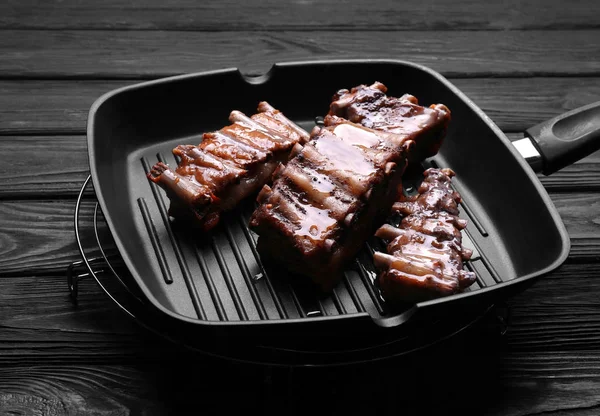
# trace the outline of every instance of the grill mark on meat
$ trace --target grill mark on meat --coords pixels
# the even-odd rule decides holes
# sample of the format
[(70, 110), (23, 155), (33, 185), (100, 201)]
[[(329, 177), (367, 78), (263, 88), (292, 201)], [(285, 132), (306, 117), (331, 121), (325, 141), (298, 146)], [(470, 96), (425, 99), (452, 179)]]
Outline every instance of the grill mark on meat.
[(276, 187), (274, 194), (280, 194), (279, 202), (281, 205), (281, 199), (285, 200), (286, 211), (282, 210), (290, 221), (294, 226), (293, 234), (297, 236), (306, 237), (313, 240), (318, 241), (329, 235), (334, 229), (336, 222), (334, 218), (331, 218), (327, 209), (317, 206), (309, 199), (307, 195), (301, 192), (297, 192), (285, 182), (281, 182), (283, 186)]
[(290, 164), (282, 171), (281, 176), (286, 179), (286, 185), (293, 189), (297, 192), (301, 199), (305, 199), (317, 207), (328, 211), (328, 215), (338, 221), (344, 219), (348, 211), (354, 209), (358, 202), (357, 198), (345, 191), (342, 187), (338, 186), (326, 176), (305, 165), (301, 167), (296, 164)]
[(241, 166), (245, 167), (268, 160), (272, 156), (272, 152), (268, 151), (262, 151), (257, 147), (250, 145), (247, 141), (242, 138), (238, 138), (228, 134), (225, 134), (220, 131), (203, 134), (203, 140), (199, 147), (203, 150), (223, 159), (229, 159)]
[(180, 164), (185, 165), (193, 164), (200, 167), (211, 168), (219, 171), (232, 170), (239, 174), (241, 174), (245, 171), (231, 161), (220, 159), (206, 152), (202, 151), (199, 147), (192, 145), (178, 145), (173, 151), (174, 155), (179, 157), (183, 162)]
[(256, 191), (268, 181), (279, 164), (287, 159), (294, 144), (307, 142), (309, 134), (289, 120), (280, 112), (265, 102), (260, 102), (258, 108), (259, 113), (249, 117), (235, 110), (230, 113), (230, 120), (232, 124), (217, 131), (204, 133), (202, 142), (198, 146), (190, 145), (178, 145), (172, 152), (180, 162), (174, 170), (160, 161), (147, 174), (148, 178), (163, 188), (170, 200), (169, 215), (180, 221), (191, 221), (192, 225), (206, 231), (216, 226), (220, 219), (220, 213), (235, 207), (238, 202)]
[(451, 188), (451, 178), (456, 174), (450, 169), (431, 169), (424, 171), (424, 179), (416, 195), (394, 204), (392, 210), (404, 216), (398, 227), (387, 224), (379, 228), (375, 235), (389, 242), (387, 246), (387, 253), (375, 253), (373, 259), (376, 266), (381, 272), (378, 281), (384, 300), (392, 302), (417, 302), (457, 293), (469, 286), (475, 281), (475, 273), (463, 269), (463, 262), (471, 257), (472, 252), (462, 246), (462, 236), (460, 231), (466, 227), (466, 221), (457, 217), (460, 195)]
[[(299, 164), (307, 165), (315, 169), (320, 174), (328, 177), (342, 189), (360, 190), (364, 188), (364, 178), (361, 177), (353, 172), (346, 169), (339, 169), (331, 160), (320, 153), (310, 141), (302, 149), (296, 157)], [(358, 192), (352, 192), (352, 194), (359, 193)]]
[(264, 131), (258, 130), (244, 123), (236, 122), (236, 123), (223, 128), (220, 132), (235, 140), (242, 142), (258, 150), (272, 152), (279, 150), (282, 142), (273, 136), (266, 133)]
[[(195, 181), (209, 188), (212, 193), (233, 183), (239, 183), (242, 178), (247, 175), (247, 171), (234, 165), (225, 163), (207, 153), (203, 152), (195, 146), (191, 145), (179, 145), (173, 150), (173, 154), (180, 157), (183, 162), (177, 170), (177, 172), (191, 181)], [(197, 169), (201, 167), (204, 169)]]
[(338, 170), (348, 171), (358, 176), (368, 177), (377, 173), (376, 167), (359, 147), (346, 142), (343, 138), (325, 129), (322, 129), (314, 142), (314, 146), (321, 155), (328, 160), (333, 169)]

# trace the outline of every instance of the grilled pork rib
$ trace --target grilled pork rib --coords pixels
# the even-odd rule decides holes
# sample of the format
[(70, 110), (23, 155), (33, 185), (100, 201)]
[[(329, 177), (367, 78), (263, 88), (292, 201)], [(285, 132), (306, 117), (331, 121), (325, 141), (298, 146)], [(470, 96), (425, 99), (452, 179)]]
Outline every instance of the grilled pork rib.
[(157, 163), (147, 174), (148, 178), (163, 188), (170, 200), (169, 215), (178, 220), (188, 221), (206, 232), (218, 224), (221, 212), (229, 210), (236, 206), (238, 202), (256, 191), (269, 180), (276, 167), (288, 158), (290, 151), (295, 144), (307, 142), (309, 134), (287, 118), (280, 112), (265, 102), (260, 102), (258, 108), (258, 113), (249, 117), (238, 111), (232, 111), (229, 118), (232, 124), (217, 131), (203, 134), (203, 140), (198, 146), (190, 145), (179, 145), (173, 150), (173, 154), (180, 159), (178, 165), (174, 170), (162, 162)]
[[(258, 245), (259, 253), (297, 274), (308, 276), (325, 291), (330, 290), (342, 277), (344, 268), (388, 215), (392, 205), (401, 193), (401, 178), (409, 159), (416, 160), (422, 155), (435, 153), (444, 137), (451, 112), (441, 104), (425, 108), (418, 105), (413, 97), (399, 99), (385, 96), (386, 88), (380, 82), (369, 86), (358, 86), (351, 91), (342, 90), (337, 93), (324, 120), (325, 128), (315, 128), (311, 133), (311, 138), (305, 146), (295, 145), (289, 164), (276, 170), (272, 187), (264, 186), (258, 197), (259, 205), (251, 217), (250, 226), (259, 236)], [(417, 153), (415, 145), (428, 150)]]
[(392, 204), (401, 191), (401, 175), (406, 165), (406, 156), (412, 143), (401, 136), (369, 129), (349, 122), (333, 126), (315, 128), (307, 145), (295, 145), (290, 161), (276, 171), (272, 187), (265, 185), (258, 196), (259, 205), (251, 217), (250, 226), (259, 236), (257, 248), (260, 254), (296, 273), (309, 276), (325, 291), (330, 290), (340, 278), (343, 267), (347, 260), (355, 255), (373, 231), (373, 224), (387, 215)]
[(472, 284), (475, 280), (475, 273), (463, 270), (463, 261), (471, 258), (472, 252), (462, 246), (461, 230), (465, 228), (467, 224), (465, 220), (458, 218), (458, 205), (461, 196), (451, 188), (451, 179), (455, 174), (451, 169), (431, 169), (424, 171), (424, 180), (419, 188), (418, 195), (394, 203), (392, 210), (403, 215), (403, 219), (398, 227), (387, 224), (378, 229), (375, 235), (389, 242), (387, 246), (387, 253), (378, 252), (374, 253), (374, 263), (381, 272), (378, 282), (384, 299), (393, 303), (399, 301), (413, 303), (456, 293)]
[(444, 104), (434, 104), (428, 107), (420, 106), (416, 97), (406, 94), (399, 98), (386, 96), (387, 87), (378, 81), (369, 86), (360, 85), (349, 90), (345, 89), (340, 90), (334, 95), (328, 116), (337, 116), (366, 127), (398, 134), (415, 140), (416, 145), (415, 150), (409, 155), (410, 161), (420, 161), (437, 153), (443, 141), (450, 118), (450, 112)]

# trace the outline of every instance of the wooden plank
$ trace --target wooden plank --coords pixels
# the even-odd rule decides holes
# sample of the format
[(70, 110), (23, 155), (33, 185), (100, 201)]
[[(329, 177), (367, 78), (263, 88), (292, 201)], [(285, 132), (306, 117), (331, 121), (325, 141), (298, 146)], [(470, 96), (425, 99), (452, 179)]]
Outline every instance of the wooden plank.
[[(69, 295), (65, 273), (52, 275), (7, 277), (0, 279), (0, 285), (3, 291), (0, 295), (0, 307), (6, 327), (13, 328), (13, 332), (5, 331), (2, 340), (6, 342), (18, 342), (25, 339), (35, 340), (35, 330), (47, 331), (48, 335), (41, 342), (85, 343), (100, 342), (126, 344), (137, 338), (141, 342), (140, 336), (154, 336), (139, 325), (117, 307), (102, 290), (93, 279), (82, 280), (76, 305)], [(112, 293), (119, 298), (126, 291), (115, 284), (107, 286)], [(106, 277), (101, 281), (107, 283), (110, 278)], [(30, 307), (35, 304), (35, 308)]]
[(559, 193), (550, 195), (569, 233), (572, 245), (569, 260), (577, 262), (600, 261), (600, 247), (594, 236), (600, 236), (600, 199), (596, 198), (598, 194)]
[(534, 350), (542, 350), (557, 353), (563, 351), (588, 350), (600, 351), (600, 312), (594, 299), (600, 288), (600, 281), (592, 276), (600, 271), (600, 264), (565, 264), (557, 270), (537, 280), (533, 286), (510, 300), (511, 320), (508, 336), (508, 346), (513, 352), (524, 353)]
[[(451, 81), (479, 106), (503, 130), (509, 132), (518, 132), (547, 119), (574, 108), (600, 100), (600, 77), (569, 77), (547, 78), (530, 78), (451, 79)], [(64, 81), (56, 80), (22, 81), (0, 81), (0, 108), (6, 109), (0, 122), (0, 134), (8, 135), (15, 134), (80, 134), (85, 133), (88, 112), (93, 102), (103, 94), (119, 87), (135, 84), (135, 81)]]
[(3, 110), (3, 116), (0, 122), (0, 133), (16, 132), (21, 131), (32, 133), (64, 133), (85, 133), (88, 113), (93, 102), (103, 94), (117, 87), (130, 84), (131, 82), (85, 81), (72, 81), (68, 82), (52, 81), (7, 81), (0, 83), (0, 106)]
[[(375, 410), (404, 408), (429, 414), (429, 410), (472, 408), (485, 403), (485, 415), (517, 415), (564, 411), (574, 415), (583, 414), (600, 400), (600, 380), (594, 373), (600, 366), (600, 314), (594, 294), (600, 290), (600, 264), (580, 265), (566, 264), (560, 270), (540, 279), (526, 291), (510, 299), (511, 318), (509, 330), (503, 339), (496, 335), (492, 317), (477, 326), (427, 350), (383, 361), (336, 368), (277, 368), (246, 365), (213, 359), (186, 351), (136, 329), (133, 323), (117, 318), (92, 287), (76, 310), (64, 297), (60, 276), (0, 278), (0, 307), (7, 320), (0, 329), (0, 407), (4, 410), (16, 409), (39, 410), (39, 414), (52, 414), (53, 410), (62, 409), (63, 413), (142, 413), (179, 414), (200, 401), (205, 408), (234, 396), (245, 411), (255, 406), (289, 407), (303, 413), (321, 402), (323, 410)], [(464, 383), (456, 383), (456, 374), (478, 382), (470, 384), (467, 396)], [(444, 385), (430, 406), (426, 400), (438, 385)], [(301, 393), (306, 385), (311, 385), (311, 394)]]
[(44, 365), (24, 366), (3, 371), (0, 387), (0, 407), (5, 414), (24, 414), (37, 416), (48, 415), (68, 415), (81, 414), (106, 415), (143, 414), (161, 414), (163, 407), (157, 399), (160, 389), (152, 390), (152, 384), (148, 381), (151, 377), (149, 372), (141, 372), (131, 367), (121, 366), (98, 366), (88, 365), (63, 367), (59, 365), (55, 367)]
[[(82, 279), (76, 305), (71, 299), (67, 285), (66, 273), (56, 275), (7, 277), (0, 279), (2, 290), (0, 297), (0, 310), (5, 326), (13, 329), (12, 333), (4, 330), (2, 342), (16, 342), (29, 338), (33, 341), (35, 337), (34, 330), (45, 330), (48, 334), (41, 342), (63, 342), (66, 347), (69, 343), (116, 342), (126, 344), (149, 333), (131, 319), (114, 304), (93, 279)], [(116, 296), (125, 293), (124, 289), (112, 284), (109, 288)], [(0, 356), (8, 353), (0, 343), (0, 349), (4, 351)], [(108, 282), (109, 278), (105, 277), (101, 282)]]
[[(515, 358), (498, 359), (496, 355), (476, 355), (469, 349), (454, 356), (457, 360), (442, 360), (434, 366), (430, 357), (413, 354), (413, 360), (386, 360), (387, 368), (380, 363), (331, 369), (310, 368), (288, 369), (221, 364), (220, 368), (203, 360), (177, 359), (159, 363), (136, 365), (25, 365), (11, 368), (0, 380), (0, 406), (10, 414), (49, 415), (83, 414), (138, 415), (189, 414), (190, 409), (202, 409), (202, 413), (214, 413), (204, 409), (216, 409), (227, 414), (284, 412), (290, 415), (313, 413), (317, 409), (329, 414), (395, 414), (401, 407), (403, 414), (444, 414), (449, 410), (483, 416), (517, 416), (549, 414), (576, 416), (596, 416), (600, 384), (593, 376), (585, 374), (573, 380), (558, 378), (529, 379), (533, 371), (522, 370), (517, 374), (499, 379), (500, 366), (513, 364), (519, 368), (522, 364)], [(598, 358), (592, 353), (570, 357), (557, 356), (546, 364), (562, 368), (577, 364), (576, 359), (593, 367), (598, 366)], [(457, 374), (466, 377), (459, 380), (478, 380), (467, 385), (456, 381)], [(398, 378), (398, 368), (410, 379)], [(431, 394), (436, 388), (440, 390), (432, 401)], [(310, 395), (305, 392), (306, 385), (312, 386)], [(434, 350), (443, 357), (445, 351)], [(470, 358), (478, 363), (468, 363)]]
[[(43, 276), (3, 276), (0, 280), (0, 308), (3, 318), (2, 337), (0, 341), (0, 348), (3, 352), (0, 356), (10, 353), (15, 357), (23, 357), (27, 354), (21, 347), (11, 351), (6, 351), (6, 344), (40, 344), (40, 352), (45, 348), (50, 352), (50, 344), (62, 343), (67, 350), (70, 343), (89, 344), (93, 342), (103, 342), (141, 348), (153, 334), (140, 326), (118, 309), (93, 280), (82, 282), (77, 305), (72, 304), (68, 294), (65, 275), (60, 273)], [(567, 349), (597, 351), (600, 359), (600, 311), (597, 307), (596, 293), (600, 290), (600, 279), (595, 278), (600, 272), (600, 263), (578, 264), (566, 263), (557, 270), (536, 280), (532, 286), (508, 300), (512, 313), (510, 322), (509, 347), (513, 352), (523, 352), (541, 348), (547, 352), (557, 352)], [(124, 290), (114, 286), (112, 293), (121, 294)], [(34, 331), (44, 331), (47, 336), (39, 337)], [(157, 343), (157, 351), (165, 346)], [(590, 343), (586, 346), (582, 343), (586, 340)], [(81, 354), (87, 354), (82, 346)], [(105, 355), (115, 354), (107, 351)]]
[(475, 37), (472, 31), (382, 31), (364, 32), (354, 31), (276, 32), (176, 32), (154, 31), (134, 32), (112, 31), (16, 31), (8, 30), (0, 38), (0, 78), (151, 78), (232, 67), (237, 67), (250, 74), (265, 73), (275, 61), (280, 62), (323, 59), (401, 59), (425, 65), (447, 76), (473, 76), (598, 75), (600, 71), (600, 60), (594, 58), (600, 55), (600, 30), (542, 31), (479, 31)]
[(75, 197), (89, 173), (86, 136), (76, 136), (8, 136), (0, 137), (0, 199), (17, 198), (22, 199), (48, 197), (54, 198)]
[(225, 362), (196, 359), (184, 356), (160, 362), (134, 365), (122, 363), (111, 365), (84, 364), (76, 365), (47, 365), (41, 364), (13, 367), (3, 372), (0, 384), (0, 406), (5, 414), (24, 414), (37, 416), (56, 415), (145, 415), (190, 414), (191, 409), (201, 410), (202, 414), (212, 414), (211, 409), (218, 409), (226, 414), (257, 411), (271, 406), (277, 397), (270, 397), (263, 402), (264, 395), (269, 393), (268, 388), (272, 386), (272, 381), (266, 381), (271, 372), (268, 368), (246, 367)]
[(466, 79), (457, 79), (452, 82), (469, 97), (503, 130), (509, 132), (521, 132), (538, 123), (578, 107), (600, 100), (600, 78), (544, 78), (522, 79), (499, 78), (478, 80)]
[[(0, 200), (12, 199), (74, 198), (78, 193), (89, 172), (86, 137), (79, 135), (71, 136), (0, 136)], [(549, 176), (538, 174), (539, 178), (549, 192), (600, 192), (600, 151), (599, 151)], [(508, 133), (510, 140), (522, 139), (522, 135)]]
[[(64, 273), (71, 262), (80, 259), (73, 230), (75, 201), (8, 201), (0, 202), (0, 239), (3, 243), (0, 259), (0, 276), (23, 274)], [(600, 210), (600, 193), (571, 193), (569, 194), (553, 194), (552, 198), (571, 236), (572, 246), (569, 260), (581, 262), (600, 262), (600, 221), (598, 217)], [(93, 201), (85, 201), (82, 205), (80, 227), (83, 239), (82, 244), (86, 250), (90, 250), (91, 256), (98, 256), (97, 250), (91, 250), (96, 245), (92, 227)]]
[(72, 0), (55, 0), (31, 3), (18, 0), (8, 0), (0, 3), (0, 28), (11, 29), (131, 29), (190, 30), (279, 30), (284, 29), (307, 30), (407, 30), (488, 29), (495, 30), (528, 29), (592, 28), (600, 26), (598, 1), (592, 0), (583, 0), (576, 2), (561, 0), (548, 1), (541, 4), (537, 2), (497, 1), (484, 3), (472, 0), (459, 0), (451, 2), (436, 0), (409, 3), (380, 0), (350, 3), (331, 0), (317, 2), (307, 1), (286, 2), (253, 0), (245, 2), (212, 0), (201, 2), (182, 0), (166, 6), (164, 2), (156, 1), (133, 0), (124, 5), (122, 1), (114, 0), (100, 2)]
[(596, 192), (600, 192), (600, 152), (596, 152), (591, 155), (551, 175), (547, 176), (540, 174), (538, 176), (545, 188), (551, 192), (580, 192), (585, 191)]
[[(548, 176), (538, 173), (538, 177), (546, 190), (553, 193), (588, 192), (596, 192), (600, 191), (600, 151), (597, 151), (567, 167)], [(509, 140), (513, 141), (521, 139), (525, 136), (521, 133), (505, 133)]]
[[(20, 202), (0, 202), (0, 239), (2, 243), (0, 264), (6, 262), (7, 268), (1, 267), (0, 273), (21, 273), (29, 269), (35, 269), (39, 275), (54, 270), (55, 273), (66, 273), (67, 266), (72, 262), (81, 259), (75, 240), (74, 225), (74, 217), (75, 201), (57, 201), (47, 202), (24, 201)], [(82, 244), (87, 248), (94, 247), (95, 241), (92, 229), (93, 202), (89, 201), (82, 207), (80, 227), (86, 231)], [(98, 256), (98, 249), (92, 255)]]

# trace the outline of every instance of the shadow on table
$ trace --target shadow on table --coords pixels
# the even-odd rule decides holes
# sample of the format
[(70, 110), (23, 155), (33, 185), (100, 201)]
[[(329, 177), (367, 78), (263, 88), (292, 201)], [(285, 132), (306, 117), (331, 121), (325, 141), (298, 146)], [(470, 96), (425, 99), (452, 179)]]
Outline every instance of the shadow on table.
[(153, 373), (155, 401), (163, 404), (160, 411), (172, 414), (188, 414), (189, 409), (229, 414), (233, 412), (256, 412), (261, 415), (270, 414), (293, 415), (321, 413), (326, 414), (395, 414), (448, 414), (452, 410), (460, 411), (464, 414), (487, 414), (486, 410), (502, 408), (501, 361), (504, 349), (504, 339), (490, 322), (485, 321), (435, 346), (407, 355), (374, 362), (334, 367), (275, 367), (235, 363), (220, 359), (213, 359), (188, 351), (182, 352)]

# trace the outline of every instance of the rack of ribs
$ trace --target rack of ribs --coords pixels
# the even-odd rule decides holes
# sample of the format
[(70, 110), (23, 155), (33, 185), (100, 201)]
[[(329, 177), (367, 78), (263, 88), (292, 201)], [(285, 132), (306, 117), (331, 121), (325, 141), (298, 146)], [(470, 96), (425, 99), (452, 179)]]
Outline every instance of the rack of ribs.
[(309, 134), (283, 115), (280, 111), (263, 101), (259, 103), (257, 113), (249, 117), (238, 111), (231, 111), (229, 120), (232, 124), (217, 131), (203, 134), (203, 139), (199, 145), (180, 145), (173, 149), (173, 153), (179, 161), (175, 170), (161, 162), (155, 164), (147, 175), (149, 179), (164, 189), (170, 200), (169, 215), (176, 220), (191, 224), (196, 228), (207, 231), (213, 228), (218, 224), (222, 212), (232, 209), (243, 199), (256, 192), (271, 179), (273, 172), (280, 163), (286, 161), (294, 145), (307, 142)]
[(462, 246), (461, 230), (467, 226), (466, 220), (460, 219), (458, 207), (461, 197), (451, 186), (451, 178), (456, 174), (450, 169), (438, 169), (430, 168), (424, 172), (424, 180), (418, 190), (418, 194), (412, 197), (405, 197), (393, 205), (392, 210), (404, 216), (398, 227), (386, 224), (379, 228), (375, 235), (389, 242), (387, 246), (387, 253), (375, 252), (373, 259), (375, 265), (381, 272), (378, 278), (378, 284), (383, 298), (391, 303), (400, 302), (413, 303), (456, 293), (471, 285), (475, 280), (475, 273), (463, 269), (463, 261), (471, 258), (472, 252)]
[[(273, 186), (264, 186), (257, 199), (260, 204), (251, 217), (250, 226), (259, 236), (257, 249), (261, 255), (297, 274), (307, 276), (324, 291), (330, 291), (341, 278), (345, 267), (389, 214), (392, 204), (397, 201), (402, 190), (402, 174), (421, 139), (442, 141), (451, 114), (444, 105), (434, 106), (430, 109), (417, 108), (409, 112), (388, 112), (389, 119), (396, 117), (392, 124), (406, 123), (405, 130), (374, 128), (353, 122), (337, 114), (342, 107), (338, 101), (345, 99), (345, 109), (362, 108), (364, 101), (350, 99), (346, 96), (336, 97), (324, 121), (325, 127), (314, 128), (309, 141), (305, 146), (298, 145), (294, 147), (290, 161), (275, 172)], [(381, 90), (374, 87), (356, 87), (361, 91), (367, 88)]]
[(406, 94), (398, 98), (386, 95), (387, 87), (379, 82), (374, 82), (371, 86), (359, 85), (350, 90), (344, 89), (337, 91), (330, 106), (328, 116), (337, 116), (369, 128), (390, 132), (414, 139), (416, 145), (414, 150), (409, 156), (410, 161), (421, 161), (436, 154), (442, 144), (450, 118), (450, 112), (444, 104), (433, 104), (428, 107), (420, 106), (416, 97)]
[(303, 146), (296, 144), (289, 162), (276, 171), (273, 186), (264, 186), (257, 198), (259, 205), (251, 217), (250, 226), (259, 236), (257, 248), (260, 254), (296, 273), (310, 276), (325, 291), (330, 290), (338, 280), (344, 264), (348, 258), (354, 256), (372, 232), (371, 227), (375, 220), (385, 215), (401, 190), (401, 176), (406, 164), (406, 154), (412, 142), (395, 135), (383, 133), (347, 122), (336, 126), (316, 127), (312, 132), (310, 141)]

